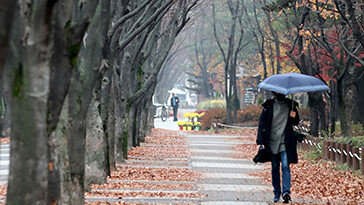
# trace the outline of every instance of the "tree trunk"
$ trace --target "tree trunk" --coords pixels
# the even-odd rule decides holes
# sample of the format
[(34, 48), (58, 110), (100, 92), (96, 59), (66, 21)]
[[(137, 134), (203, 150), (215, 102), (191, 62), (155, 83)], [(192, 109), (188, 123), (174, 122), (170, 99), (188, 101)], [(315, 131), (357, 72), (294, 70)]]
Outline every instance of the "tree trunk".
[(104, 17), (107, 15), (110, 8), (110, 1), (105, 0), (99, 2), (93, 18), (87, 32), (87, 38), (84, 39), (83, 43), (77, 64), (77, 68), (73, 72), (71, 79), (69, 91), (69, 120), (68, 127), (69, 131), (68, 136), (68, 145), (70, 157), (69, 159), (72, 188), (71, 202), (77, 204), (84, 204), (84, 198), (85, 151), (86, 125), (86, 118), (87, 112), (92, 96), (92, 92), (99, 76), (99, 71), (103, 55), (103, 48), (106, 41), (107, 34), (109, 23), (109, 19)]
[(100, 90), (98, 89), (94, 91), (93, 98), (90, 104), (87, 115), (86, 120), (86, 136), (85, 169), (85, 189), (89, 190), (88, 186), (91, 184), (101, 184), (106, 183), (107, 169), (107, 149), (107, 142), (106, 142), (102, 119), (100, 115)]
[(363, 131), (364, 129), (364, 99), (364, 95), (361, 93), (364, 93), (364, 77), (357, 82), (358, 92), (358, 99), (357, 106), (355, 106), (359, 109), (357, 110), (358, 116), (358, 118), (363, 127)]
[[(115, 122), (112, 123), (114, 124), (110, 124), (112, 130), (110, 133), (109, 123), (109, 119), (112, 118), (114, 119), (114, 112), (115, 114), (114, 107), (112, 107), (113, 109), (114, 110), (110, 110), (110, 106), (114, 106), (112, 103), (114, 102), (113, 96), (111, 96), (112, 82), (112, 73), (113, 73), (111, 69), (108, 69), (103, 79), (102, 78), (101, 89), (101, 102), (100, 106), (103, 131), (105, 135), (106, 149), (106, 156), (105, 158), (106, 162), (105, 167), (106, 173), (109, 177), (110, 175), (111, 163), (110, 159), (111, 161), (110, 153), (114, 152), (110, 152), (111, 146), (110, 148), (109, 137), (114, 138), (114, 130)], [(115, 166), (115, 161), (113, 161), (113, 162)], [(114, 144), (113, 146), (112, 144), (112, 150), (113, 148)]]
[(346, 112), (346, 104), (344, 98), (344, 93), (345, 88), (344, 88), (342, 80), (338, 80), (337, 85), (339, 110), (339, 117), (340, 121), (341, 131), (342, 136), (349, 136), (349, 127), (347, 123)]
[(310, 134), (316, 137), (320, 136), (319, 135), (319, 120), (317, 106), (317, 101), (313, 93), (308, 93), (309, 98), (310, 116), (310, 127), (311, 131)]
[(346, 113), (346, 120), (348, 125), (349, 133), (350, 135), (351, 126), (354, 122), (354, 115), (355, 105), (357, 101), (357, 90), (355, 84), (355, 74), (356, 66), (350, 66), (347, 73), (346, 77), (344, 78), (346, 87), (345, 95)]
[(110, 90), (110, 94), (108, 106), (107, 126), (107, 140), (108, 150), (107, 148), (108, 154), (108, 161), (109, 171), (115, 171), (116, 169), (115, 154), (115, 145), (116, 121), (116, 117), (115, 104), (116, 98), (114, 88), (114, 79), (112, 79), (111, 84)]
[(50, 133), (50, 140), (51, 154), (50, 162), (54, 163), (53, 169), (50, 173), (50, 185), (49, 189), (51, 192), (50, 201), (55, 202), (61, 204), (70, 204), (71, 188), (69, 168), (69, 164), (68, 162), (69, 158), (68, 147), (68, 143), (65, 137), (68, 135), (68, 131), (67, 127), (68, 123), (68, 98), (66, 98), (61, 111), (58, 123), (55, 130)]
[[(46, 126), (47, 108), (47, 103), (50, 75), (49, 54), (50, 40), (50, 24), (51, 14), (45, 12), (53, 6), (48, 4), (45, 0), (22, 7), (22, 15), (28, 12), (32, 14), (31, 17), (27, 16), (18, 17), (20, 10), (14, 13), (15, 17), (14, 30), (12, 41), (14, 46), (8, 54), (9, 66), (8, 86), (10, 90), (9, 101), (12, 105), (11, 114), (11, 131), (10, 160), (7, 199), (7, 204), (26, 204), (30, 202), (37, 204), (47, 204), (48, 198), (48, 174), (51, 167), (48, 163), (48, 143)], [(23, 28), (27, 28), (23, 33)]]
[(7, 58), (8, 48), (10, 40), (11, 31), (12, 31), (11, 27), (13, 24), (13, 18), (15, 13), (19, 14), (18, 6), (19, 6), (17, 1), (9, 0), (2, 0), (0, 3), (0, 77), (2, 76), (3, 68)]
[(136, 131), (136, 127), (137, 115), (136, 117), (137, 111), (137, 105), (134, 104), (130, 107), (129, 112), (129, 121), (130, 123), (128, 129), (129, 137), (132, 141), (132, 146), (128, 148), (131, 149), (137, 146)]

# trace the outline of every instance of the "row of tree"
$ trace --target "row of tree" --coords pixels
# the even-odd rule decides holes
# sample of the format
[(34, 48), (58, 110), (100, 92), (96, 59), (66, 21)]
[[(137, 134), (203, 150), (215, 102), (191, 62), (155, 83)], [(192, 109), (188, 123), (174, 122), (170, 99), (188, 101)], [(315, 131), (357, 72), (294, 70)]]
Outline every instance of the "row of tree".
[(65, 1), (49, 0), (19, 1), (5, 0), (0, 2), (0, 73), (2, 80), (2, 90), (7, 102), (6, 110), (10, 110), (11, 145), (10, 166), (7, 199), (7, 204), (22, 204), (31, 203), (40, 204), (61, 203), (83, 204), (85, 188), (91, 183), (105, 183), (110, 172), (116, 169), (116, 164), (127, 158), (127, 150), (139, 144), (150, 133), (153, 121), (154, 111), (152, 104), (152, 96), (157, 83), (157, 77), (166, 60), (177, 36), (189, 21), (189, 14), (199, 0), (87, 0)]
[[(260, 74), (263, 80), (273, 74), (292, 72), (298, 72), (320, 78), (331, 87), (331, 92), (325, 93), (321, 92), (309, 93), (309, 102), (311, 121), (311, 134), (318, 136), (320, 132), (334, 132), (336, 123), (339, 119), (343, 136), (349, 136), (353, 122), (360, 122), (364, 125), (363, 115), (364, 111), (360, 103), (364, 101), (363, 89), (364, 73), (363, 65), (364, 55), (363, 41), (364, 31), (364, 5), (362, 1), (356, 0), (280, 0), (274, 1), (260, 0), (256, 1), (236, 0), (204, 1), (203, 13), (199, 19), (190, 29), (194, 34), (188, 43), (193, 49), (189, 49), (191, 69), (188, 73), (190, 81), (195, 85), (194, 90), (208, 98), (214, 97), (213, 93), (218, 91), (226, 98), (228, 114), (227, 122), (235, 122), (234, 114), (239, 105), (237, 95), (241, 81), (246, 74)], [(236, 77), (237, 66), (244, 70), (244, 74), (240, 79)]]
[[(314, 136), (318, 136), (320, 131), (328, 132), (331, 123), (331, 134), (335, 131), (336, 120), (340, 120), (341, 131), (344, 136), (350, 136), (352, 123), (360, 121), (364, 125), (364, 121), (360, 114), (364, 114), (362, 107), (357, 103), (364, 98), (361, 88), (363, 86), (364, 62), (364, 29), (363, 25), (364, 19), (364, 6), (362, 1), (351, 0), (280, 0), (272, 3), (267, 3), (263, 1), (264, 6), (262, 6), (263, 12), (267, 15), (272, 15), (266, 25), (270, 26), (269, 32), (263, 33), (262, 31), (262, 36), (274, 43), (277, 51), (284, 49), (284, 55), (275, 51), (274, 55), (276, 58), (276, 71), (279, 71), (279, 61), (285, 58), (290, 60), (299, 69), (301, 73), (316, 76), (326, 82), (331, 88), (331, 92), (327, 93), (309, 93), (309, 101), (311, 120), (311, 131)], [(275, 38), (275, 33), (283, 37), (279, 39)]]

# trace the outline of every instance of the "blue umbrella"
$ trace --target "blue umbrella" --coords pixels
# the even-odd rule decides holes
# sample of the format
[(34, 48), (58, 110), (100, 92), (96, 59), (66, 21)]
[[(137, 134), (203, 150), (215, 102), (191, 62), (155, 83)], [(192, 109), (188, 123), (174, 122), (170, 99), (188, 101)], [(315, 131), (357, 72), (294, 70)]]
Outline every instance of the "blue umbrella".
[(304, 92), (310, 92), (326, 90), (331, 90), (324, 82), (317, 78), (312, 76), (296, 73), (287, 73), (285, 74), (281, 74), (273, 75), (267, 78), (261, 82), (258, 86), (260, 88), (281, 93), (285, 95)]

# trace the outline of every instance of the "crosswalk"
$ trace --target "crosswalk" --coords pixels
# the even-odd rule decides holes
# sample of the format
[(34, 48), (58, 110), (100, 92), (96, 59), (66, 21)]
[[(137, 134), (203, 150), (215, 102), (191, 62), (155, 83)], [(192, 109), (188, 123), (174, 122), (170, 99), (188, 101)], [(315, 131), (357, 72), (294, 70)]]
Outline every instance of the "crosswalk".
[(10, 153), (10, 144), (0, 144), (0, 185), (2, 185), (7, 184), (9, 171)]

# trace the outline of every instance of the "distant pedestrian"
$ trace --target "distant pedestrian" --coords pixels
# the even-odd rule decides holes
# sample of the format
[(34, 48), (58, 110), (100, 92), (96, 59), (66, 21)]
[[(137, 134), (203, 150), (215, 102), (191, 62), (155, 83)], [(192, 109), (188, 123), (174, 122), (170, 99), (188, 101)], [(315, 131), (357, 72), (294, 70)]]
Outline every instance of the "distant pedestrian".
[(179, 106), (179, 98), (174, 96), (176, 95), (173, 93), (172, 92), (171, 105), (173, 109), (174, 120), (172, 121), (178, 121), (177, 116), (177, 114)]
[[(282, 94), (273, 92), (275, 98), (266, 100), (262, 105), (263, 109), (260, 118), (258, 130), (257, 143), (259, 145), (263, 145), (265, 149), (270, 150), (271, 160), (271, 165), (272, 183), (274, 190), (274, 197), (273, 202), (279, 202), (282, 193), (283, 203), (288, 203), (291, 201), (290, 192), (291, 184), (290, 163), (298, 163), (297, 150), (297, 139), (293, 131), (293, 126), (299, 124), (299, 115), (297, 110), (298, 106), (298, 103), (287, 98)], [(283, 192), (282, 192), (280, 180), (281, 180), (280, 173), (280, 163), (282, 166), (282, 184)]]

